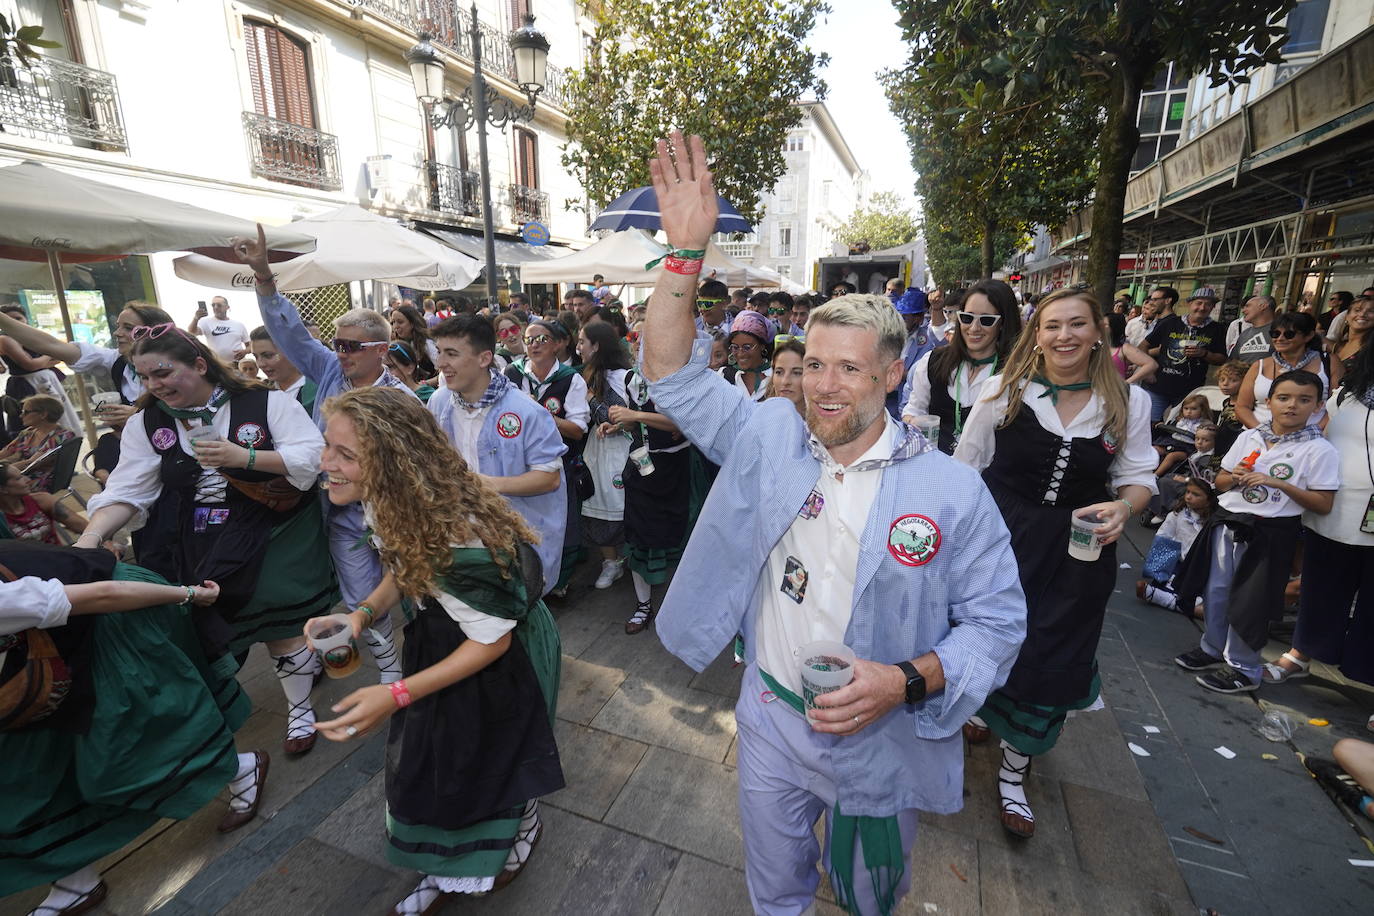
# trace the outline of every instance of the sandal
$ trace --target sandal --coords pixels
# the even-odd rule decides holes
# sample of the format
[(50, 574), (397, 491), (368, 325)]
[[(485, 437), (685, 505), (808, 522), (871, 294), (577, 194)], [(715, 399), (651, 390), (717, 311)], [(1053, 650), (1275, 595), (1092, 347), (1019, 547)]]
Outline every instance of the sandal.
[(624, 625), (625, 634), (633, 635), (641, 632), (647, 628), (654, 615), (654, 610), (650, 601), (637, 603), (636, 610)]
[(1302, 661), (1289, 651), (1285, 651), (1280, 657), (1280, 661), (1285, 660), (1293, 665), (1293, 668), (1288, 668), (1276, 662), (1272, 663), (1267, 663), (1262, 666), (1262, 681), (1267, 684), (1280, 684), (1290, 679), (1298, 679), (1310, 676), (1310, 661)]
[(542, 838), (542, 822), (538, 816), (534, 801), (526, 808), (530, 813), (523, 820), (529, 820), (532, 816), (532, 825), (518, 833), (512, 853), (516, 861), (513, 869), (509, 863), (495, 879), (492, 892), (498, 891), (510, 884), (525, 868), (534, 849)]
[[(237, 829), (252, 820), (256, 815), (262, 800), (265, 783), (270, 762), (269, 756), (266, 752), (254, 751), (255, 760), (254, 771), (254, 780), (251, 785), (237, 792), (230, 789), (230, 807), (217, 826), (218, 833), (227, 833)], [(234, 803), (243, 801), (251, 789), (256, 791), (251, 803), (241, 810), (235, 810)]]
[(991, 731), (986, 725), (977, 723), (971, 720), (964, 723), (962, 727), (962, 733), (964, 737), (969, 744), (980, 744), (986, 742), (991, 737)]
[[(108, 885), (102, 880), (94, 888), (80, 895), (71, 903), (64, 907), (60, 908), (47, 905), (40, 905), (30, 912), (30, 916), (75, 916), (91, 911), (103, 903), (108, 894)], [(75, 891), (54, 881), (52, 886), (56, 889), (75, 895)]]
[(1009, 798), (1001, 791), (1002, 784), (1020, 787), (1024, 786), (1024, 778), (1031, 765), (1030, 758), (1021, 768), (1009, 765), (1004, 753), (1002, 767), (1016, 774), (1018, 778), (1014, 781), (1002, 777), (999, 770), (998, 780), (1001, 812), (1001, 823), (1005, 830), (1018, 838), (1029, 839), (1034, 835), (1034, 815), (1028, 803)]

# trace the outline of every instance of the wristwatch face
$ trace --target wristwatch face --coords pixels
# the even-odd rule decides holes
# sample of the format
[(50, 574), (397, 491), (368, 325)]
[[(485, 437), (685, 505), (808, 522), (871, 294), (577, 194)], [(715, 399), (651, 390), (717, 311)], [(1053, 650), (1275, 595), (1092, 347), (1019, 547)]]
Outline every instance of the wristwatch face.
[(914, 704), (924, 699), (926, 692), (925, 678), (917, 672), (914, 666), (908, 662), (898, 665), (906, 676), (905, 703)]

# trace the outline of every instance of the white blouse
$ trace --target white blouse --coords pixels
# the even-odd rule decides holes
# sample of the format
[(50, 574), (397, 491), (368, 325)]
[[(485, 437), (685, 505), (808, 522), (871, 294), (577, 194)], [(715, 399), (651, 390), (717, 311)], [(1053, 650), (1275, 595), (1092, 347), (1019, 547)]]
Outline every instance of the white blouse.
[[(1152, 446), (1149, 395), (1137, 386), (1128, 386), (1129, 402), (1125, 444), (1119, 445), (1110, 469), (1112, 490), (1129, 485), (1145, 486), (1151, 493), (1158, 493), (1154, 471), (1158, 464), (1158, 457)], [(1005, 412), (1010, 394), (998, 395), (999, 385), (986, 387), (986, 393), (974, 406), (965, 424), (964, 432), (954, 454), (955, 458), (981, 471), (991, 464), (996, 450), (995, 431)], [(1061, 420), (1050, 397), (1041, 397), (1047, 388), (1031, 380), (1023, 391), (1023, 409), (1031, 409), (1042, 428), (1060, 437), (1066, 445), (1074, 438), (1091, 438), (1100, 434), (1105, 423), (1105, 413), (1101, 397), (1093, 392), (1088, 402), (1066, 427)], [(1054, 493), (1048, 490), (1044, 497), (1053, 503)]]
[[(11, 582), (0, 583), (0, 635), (11, 635), (30, 628), (50, 628), (65, 625), (72, 606), (66, 595), (64, 585), (58, 580), (26, 576)], [(0, 665), (4, 654), (0, 653)]]
[[(89, 514), (107, 505), (122, 503), (135, 508), (139, 524), (162, 492), (161, 457), (148, 440), (142, 410), (130, 418), (122, 434), (120, 459), (104, 490), (92, 497), (87, 507)], [(300, 490), (313, 490), (319, 471), (319, 464), (324, 442), (317, 426), (292, 394), (273, 390), (268, 392), (267, 411), (274, 451), (282, 457), (286, 468), (286, 479)], [(227, 484), (217, 469), (204, 469), (197, 484), (198, 495), (206, 502), (224, 501)], [(214, 414), (212, 424), (223, 439), (234, 441), (230, 433), (230, 406), (226, 404)], [(194, 455), (184, 424), (177, 423), (179, 446), (188, 455)]]
[[(969, 362), (963, 361), (952, 374), (947, 389), (950, 398), (967, 407), (975, 403), (984, 385), (992, 376), (994, 367), (991, 363), (974, 367)], [(939, 350), (933, 350), (921, 356), (908, 374), (907, 385), (910, 393), (901, 413), (904, 417), (928, 415), (931, 397), (931, 390), (929, 374), (929, 360)]]

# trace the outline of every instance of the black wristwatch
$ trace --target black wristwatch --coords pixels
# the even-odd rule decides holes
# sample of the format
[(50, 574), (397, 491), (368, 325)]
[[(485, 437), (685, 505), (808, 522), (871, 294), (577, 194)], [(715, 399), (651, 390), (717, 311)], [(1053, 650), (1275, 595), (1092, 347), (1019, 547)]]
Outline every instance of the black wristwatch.
[(903, 661), (895, 664), (906, 676), (905, 701), (909, 705), (913, 705), (923, 700), (926, 696), (927, 688), (925, 679), (910, 661)]

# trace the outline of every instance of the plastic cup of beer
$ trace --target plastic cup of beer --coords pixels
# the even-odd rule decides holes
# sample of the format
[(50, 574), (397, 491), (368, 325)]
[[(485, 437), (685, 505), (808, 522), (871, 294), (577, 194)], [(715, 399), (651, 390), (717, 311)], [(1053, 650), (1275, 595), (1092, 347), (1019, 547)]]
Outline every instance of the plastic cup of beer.
[(913, 418), (912, 423), (922, 434), (932, 446), (938, 446), (940, 430), (940, 417), (933, 415), (921, 415)]
[(802, 698), (809, 720), (811, 711), (816, 708), (816, 697), (839, 689), (849, 684), (853, 680), (856, 657), (852, 649), (841, 643), (828, 640), (818, 640), (803, 645), (798, 653), (802, 686)]
[(361, 657), (352, 633), (351, 623), (347, 615), (335, 614), (312, 620), (307, 629), (307, 641), (320, 658), (326, 673), (332, 678), (344, 678), (356, 672), (361, 665)]
[(220, 438), (218, 431), (211, 424), (200, 424), (202, 425), (192, 426), (187, 430), (187, 436), (192, 445), (193, 453), (195, 455), (195, 447), (197, 442), (216, 440)]
[(1075, 515), (1072, 519), (1069, 537), (1068, 551), (1070, 556), (1083, 561), (1092, 562), (1099, 558), (1103, 542), (1102, 538), (1096, 534), (1096, 530), (1102, 523), (1099, 513), (1091, 513), (1082, 517)]

